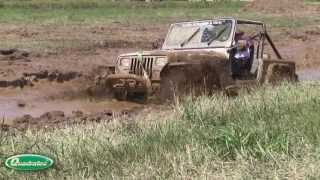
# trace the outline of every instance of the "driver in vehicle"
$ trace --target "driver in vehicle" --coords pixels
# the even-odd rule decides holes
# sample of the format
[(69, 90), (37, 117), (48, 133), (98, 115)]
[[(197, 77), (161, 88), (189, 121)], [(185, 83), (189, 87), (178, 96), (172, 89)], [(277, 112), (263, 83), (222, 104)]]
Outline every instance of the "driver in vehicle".
[(237, 43), (236, 48), (236, 52), (234, 56), (236, 60), (240, 61), (245, 62), (250, 60), (250, 47), (249, 43), (245, 40), (239, 40)]
[(233, 58), (233, 71), (234, 77), (238, 77), (245, 72), (250, 69), (251, 64), (252, 60), (253, 48), (253, 44), (252, 40), (248, 37), (246, 37), (244, 36), (244, 32), (239, 32), (235, 34), (235, 38), (236, 46), (235, 52)]
[(244, 32), (239, 32), (235, 34), (236, 47), (237, 49), (235, 50), (237, 50), (234, 57), (235, 57), (235, 59), (241, 60), (243, 61), (250, 60), (250, 54), (251, 56), (250, 47), (254, 45), (253, 44), (252, 39), (251, 41), (249, 37), (245, 37), (244, 35)]

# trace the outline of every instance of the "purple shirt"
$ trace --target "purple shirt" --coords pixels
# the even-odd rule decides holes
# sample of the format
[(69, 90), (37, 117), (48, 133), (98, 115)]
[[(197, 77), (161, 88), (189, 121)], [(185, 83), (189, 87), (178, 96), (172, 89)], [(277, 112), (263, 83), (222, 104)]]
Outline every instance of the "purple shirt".
[(250, 49), (248, 48), (243, 49), (245, 50), (238, 51), (236, 52), (234, 57), (238, 60), (246, 60), (250, 59)]

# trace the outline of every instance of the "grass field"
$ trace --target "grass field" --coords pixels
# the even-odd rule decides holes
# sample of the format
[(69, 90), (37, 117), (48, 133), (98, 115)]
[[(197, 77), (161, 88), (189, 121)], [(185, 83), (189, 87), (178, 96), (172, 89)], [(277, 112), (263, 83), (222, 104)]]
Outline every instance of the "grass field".
[(201, 178), (270, 179), (299, 179), (303, 178), (318, 179), (320, 175), (318, 170), (319, 166), (320, 118), (319, 110), (320, 106), (320, 83), (302, 83), (300, 84), (284, 84), (278, 87), (262, 87), (249, 93), (245, 93), (234, 99), (225, 97), (218, 94), (211, 97), (203, 96), (193, 100), (189, 99), (174, 106), (172, 111), (166, 112), (162, 119), (156, 114), (146, 119), (140, 118), (128, 122), (116, 120), (113, 123), (71, 127), (50, 132), (43, 131), (11, 134), (2, 133), (0, 151), (2, 164), (6, 156), (24, 152), (29, 152), (47, 155), (55, 159), (56, 163), (54, 169), (39, 173), (31, 173), (27, 174), (12, 172), (4, 167), (0, 167), (0, 176), (5, 179), (22, 177), (30, 179), (52, 179), (64, 177), (68, 179), (81, 179), (130, 178), (143, 179), (158, 178), (162, 179), (191, 178)]
[(141, 2), (141, 3), (114, 2), (97, 0), (90, 1), (86, 0), (74, 1), (76, 0), (54, 1), (46, 0), (44, 1), (34, 0), (32, 1), (3, 1), (2, 4), (0, 21), (5, 22), (33, 22), (37, 23), (41, 22), (46, 23), (84, 23), (101, 22), (124, 21), (142, 20), (154, 22), (159, 20), (166, 21), (167, 18), (175, 18), (202, 17), (215, 10), (215, 14), (237, 12), (243, 3), (239, 2), (235, 2), (215, 3), (214, 5), (205, 3), (192, 3), (176, 2), (154, 3), (150, 4)]
[(153, 23), (165, 23), (172, 22), (176, 20), (184, 20), (199, 19), (220, 16), (232, 16), (259, 20), (263, 20), (276, 27), (299, 27), (306, 25), (313, 24), (319, 20), (320, 16), (300, 16), (286, 15), (277, 17), (263, 13), (246, 11), (241, 8), (246, 4), (240, 1), (222, 0), (211, 3), (206, 2), (188, 3), (181, 1), (169, 1), (149, 3), (140, 2), (130, 3), (123, 1), (119, 1), (113, 2), (109, 0), (65, 0), (61, 1), (47, 0), (16, 0), (6, 1), (2, 0), (0, 3), (0, 23), (39, 24), (83, 24), (106, 23), (115, 22), (134, 23), (138, 22)]

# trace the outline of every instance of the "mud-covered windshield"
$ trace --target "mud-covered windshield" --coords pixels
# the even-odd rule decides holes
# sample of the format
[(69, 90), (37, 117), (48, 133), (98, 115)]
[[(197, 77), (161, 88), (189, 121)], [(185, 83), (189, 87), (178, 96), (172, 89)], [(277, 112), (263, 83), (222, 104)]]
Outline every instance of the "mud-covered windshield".
[(231, 40), (230, 38), (233, 26), (233, 20), (215, 20), (213, 21), (190, 22), (184, 23), (179, 23), (171, 25), (167, 37), (163, 46), (163, 49), (169, 49), (190, 48), (216, 47), (223, 47), (228, 46)]

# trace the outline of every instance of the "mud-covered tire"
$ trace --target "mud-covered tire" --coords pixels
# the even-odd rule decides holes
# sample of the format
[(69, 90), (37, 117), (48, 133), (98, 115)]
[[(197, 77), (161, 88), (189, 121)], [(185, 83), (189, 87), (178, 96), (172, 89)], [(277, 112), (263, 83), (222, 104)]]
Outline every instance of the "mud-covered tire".
[[(216, 89), (222, 88), (221, 87), (219, 76), (215, 73), (214, 69), (209, 69), (212, 71), (196, 71), (195, 65), (191, 66), (185, 67), (173, 67), (166, 72), (166, 73), (161, 76), (160, 85), (160, 100), (170, 100), (184, 96), (188, 94), (194, 95), (196, 96), (204, 94), (210, 94)], [(197, 66), (201, 68), (201, 63)]]
[(265, 78), (265, 83), (272, 84), (276, 84), (280, 83), (284, 81), (295, 82), (299, 79), (298, 78), (293, 69), (289, 68), (291, 67), (287, 65), (277, 64), (273, 64), (268, 67)]
[(180, 95), (182, 86), (183, 85), (186, 83), (186, 79), (182, 71), (179, 71), (179, 69), (171, 69), (164, 75), (161, 77), (160, 84), (160, 89), (159, 96), (161, 101), (171, 100)]
[(127, 91), (116, 91), (118, 92), (114, 92), (114, 98), (118, 100), (119, 101), (123, 101), (127, 100), (127, 95), (128, 97)]

